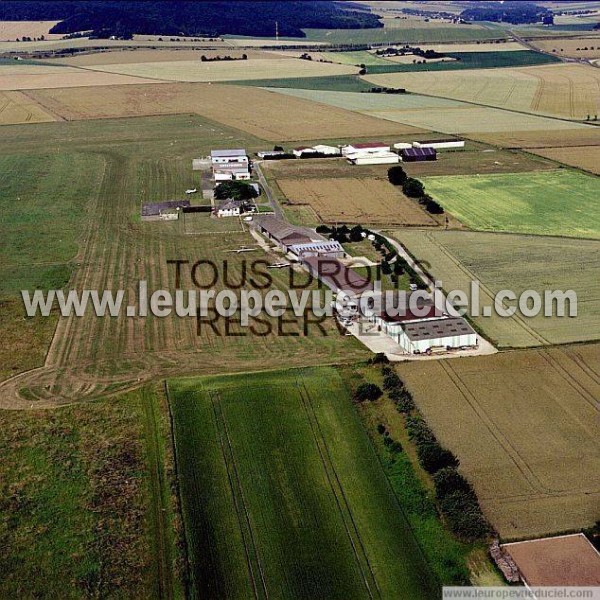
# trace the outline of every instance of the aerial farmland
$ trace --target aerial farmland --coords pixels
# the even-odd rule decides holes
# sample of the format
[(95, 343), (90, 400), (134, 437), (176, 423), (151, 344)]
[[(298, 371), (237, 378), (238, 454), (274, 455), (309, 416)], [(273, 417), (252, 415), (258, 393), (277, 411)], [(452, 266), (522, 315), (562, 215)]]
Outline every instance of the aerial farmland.
[[(520, 590), (542, 575), (557, 585), (590, 585), (598, 575), (599, 504), (600, 190), (599, 2), (357, 2), (152, 2), (141, 15), (136, 2), (0, 2), (0, 381), (0, 598), (366, 598), (418, 600), (441, 599), (444, 586)], [(558, 556), (574, 568), (537, 568)]]

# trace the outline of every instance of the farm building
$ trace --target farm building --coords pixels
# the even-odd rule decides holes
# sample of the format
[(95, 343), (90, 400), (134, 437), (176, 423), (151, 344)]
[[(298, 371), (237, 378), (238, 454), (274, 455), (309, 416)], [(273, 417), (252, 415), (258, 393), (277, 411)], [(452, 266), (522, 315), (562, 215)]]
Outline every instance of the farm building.
[(303, 146), (292, 149), (292, 152), (296, 158), (300, 158), (304, 155), (307, 154), (312, 154), (316, 151), (311, 147)]
[(413, 144), (406, 142), (401, 142), (394, 144), (393, 147), (396, 150), (402, 150), (410, 148), (414, 147), (413, 146)]
[(442, 149), (447, 149), (464, 148), (465, 144), (464, 140), (460, 140), (449, 138), (450, 139), (423, 141), (416, 141), (412, 143), (415, 148), (432, 148), (437, 150)]
[(319, 144), (313, 147), (313, 150), (321, 154), (335, 156), (341, 156), (341, 151), (339, 147)]
[(501, 545), (502, 550), (510, 555), (517, 567), (524, 583), (529, 586), (558, 586), (562, 587), (575, 586), (600, 586), (600, 554), (583, 533), (573, 534), (505, 544)]
[(290, 251), (301, 259), (319, 256), (329, 258), (344, 258), (346, 253), (340, 243), (336, 241), (323, 241), (321, 242), (315, 242), (299, 244), (295, 244), (291, 246)]
[(256, 153), (257, 157), (262, 159), (275, 157), (276, 156), (280, 156), (285, 154), (286, 153), (282, 150), (273, 150), (269, 151), (260, 151)]
[(398, 163), (400, 159), (396, 153), (390, 152), (380, 152), (382, 153), (370, 154), (365, 154), (359, 153), (346, 155), (347, 160), (352, 164), (357, 165), (391, 164)]
[(143, 204), (141, 210), (141, 217), (142, 221), (174, 220), (178, 219), (180, 210), (190, 206), (190, 200), (176, 200), (174, 201), (168, 201), (157, 203), (151, 203)]
[(236, 200), (230, 199), (224, 199), (226, 200), (219, 201), (214, 210), (215, 216), (220, 217), (225, 217), (238, 216), (244, 212), (245, 207), (243, 201)]
[(401, 150), (400, 154), (403, 161), (406, 162), (433, 161), (437, 160), (437, 151), (432, 148), (408, 148), (410, 149)]
[(349, 145), (342, 147), (341, 152), (343, 156), (354, 155), (367, 155), (374, 154), (389, 153), (391, 149), (389, 145), (382, 142), (367, 142), (365, 143), (358, 143)]
[(412, 354), (425, 353), (435, 348), (446, 348), (475, 347), (477, 343), (477, 335), (463, 317), (435, 317), (435, 308), (432, 304), (427, 312), (434, 317), (417, 317), (408, 311), (405, 315), (400, 315), (392, 317), (386, 314), (375, 314), (370, 317), (371, 321), (375, 323), (402, 348), (405, 353)]
[(215, 150), (211, 151), (211, 161), (213, 173), (215, 181), (242, 180), (250, 180), (249, 159), (244, 149), (232, 149), (230, 150)]
[(310, 244), (314, 242), (323, 243), (327, 241), (323, 236), (314, 232), (309, 229), (290, 225), (286, 222), (274, 216), (269, 215), (256, 219), (256, 226), (260, 233), (269, 239), (277, 243), (281, 248), (287, 252), (295, 245), (302, 244)]
[(363, 277), (334, 258), (329, 258), (314, 256), (304, 258), (302, 262), (311, 274), (336, 293), (343, 292), (351, 297), (355, 297), (365, 292), (372, 292), (374, 288), (373, 283), (369, 280)]

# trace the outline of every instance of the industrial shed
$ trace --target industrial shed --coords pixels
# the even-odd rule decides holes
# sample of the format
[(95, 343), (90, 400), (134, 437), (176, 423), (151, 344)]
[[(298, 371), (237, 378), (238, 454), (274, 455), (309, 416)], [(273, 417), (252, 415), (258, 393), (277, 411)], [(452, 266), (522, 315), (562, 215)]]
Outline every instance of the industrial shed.
[(190, 207), (190, 200), (175, 200), (156, 203), (151, 203), (143, 204), (141, 208), (141, 217), (142, 221), (173, 220), (178, 220), (179, 210)]
[(399, 157), (396, 153), (390, 152), (379, 152), (381, 153), (367, 154), (358, 153), (354, 154), (347, 154), (346, 157), (351, 164), (358, 165), (387, 164), (399, 163)]
[[(464, 347), (475, 347), (477, 343), (477, 335), (464, 318), (458, 317), (427, 318), (422, 316), (416, 318), (410, 314), (393, 318), (387, 315), (378, 315), (370, 319), (380, 326), (382, 331), (388, 335), (408, 354), (414, 354), (425, 353), (435, 348), (454, 349)], [(435, 315), (435, 309), (431, 307), (431, 315)]]
[(314, 242), (322, 243), (327, 241), (324, 237), (306, 228), (294, 226), (274, 216), (265, 216), (256, 219), (256, 226), (261, 234), (277, 243), (281, 248), (287, 252), (295, 245), (304, 244), (310, 244)]
[(418, 148), (414, 147), (402, 150), (401, 151), (401, 157), (404, 162), (437, 161), (437, 151), (433, 148)]
[(336, 241), (326, 241), (322, 242), (316, 242), (300, 244), (296, 244), (290, 247), (290, 251), (301, 259), (311, 257), (320, 256), (330, 258), (344, 258), (346, 253), (340, 243)]
[(464, 148), (465, 144), (465, 140), (459, 140), (452, 138), (446, 138), (448, 139), (434, 140), (416, 141), (412, 143), (415, 148), (449, 149)]
[(373, 291), (374, 287), (372, 282), (357, 273), (344, 265), (338, 260), (333, 258), (317, 257), (304, 258), (303, 263), (312, 275), (336, 293), (343, 292), (350, 297), (356, 297), (367, 291)]

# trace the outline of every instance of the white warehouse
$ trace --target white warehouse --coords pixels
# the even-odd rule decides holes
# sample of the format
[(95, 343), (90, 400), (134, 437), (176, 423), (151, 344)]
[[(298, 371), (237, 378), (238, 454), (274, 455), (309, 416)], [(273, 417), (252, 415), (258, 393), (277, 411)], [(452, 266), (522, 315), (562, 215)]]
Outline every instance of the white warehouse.
[(476, 347), (478, 342), (477, 335), (464, 318), (458, 317), (427, 318), (423, 319), (406, 321), (402, 319), (397, 320), (386, 316), (372, 315), (370, 320), (374, 322), (401, 347), (404, 352), (410, 354), (417, 354), (426, 353), (434, 348), (455, 349), (465, 347)]
[(413, 142), (413, 146), (417, 148), (447, 149), (464, 148), (465, 144), (465, 140), (459, 140), (451, 138), (449, 139), (438, 140), (424, 141), (417, 141)]
[(381, 152), (374, 154), (365, 154), (361, 153), (349, 154), (345, 155), (347, 159), (351, 164), (358, 165), (391, 164), (398, 163), (400, 159), (398, 154), (391, 152)]

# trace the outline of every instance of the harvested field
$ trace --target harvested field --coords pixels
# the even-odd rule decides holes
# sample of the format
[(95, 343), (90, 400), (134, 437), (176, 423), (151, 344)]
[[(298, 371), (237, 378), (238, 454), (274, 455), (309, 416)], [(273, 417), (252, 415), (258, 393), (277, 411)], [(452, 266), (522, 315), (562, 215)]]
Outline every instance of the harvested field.
[(199, 61), (201, 57), (230, 56), (234, 58), (240, 58), (244, 53), (250, 58), (266, 59), (277, 56), (267, 52), (253, 51), (245, 51), (225, 48), (216, 50), (199, 49), (195, 50), (183, 48), (179, 49), (171, 49), (167, 47), (163, 49), (148, 49), (131, 47), (112, 50), (82, 54), (66, 58), (58, 58), (47, 60), (48, 64), (60, 64), (85, 67), (89, 66), (138, 63), (144, 63), (188, 61)]
[[(68, 120), (185, 113), (195, 113), (250, 133), (266, 140), (278, 141), (289, 140), (305, 140), (394, 135), (419, 133), (423, 131), (404, 125), (392, 125), (388, 122), (300, 99), (282, 98), (280, 94), (262, 89), (233, 86), (224, 87), (206, 84), (188, 84), (168, 85), (153, 85), (125, 86), (108, 86), (101, 89), (55, 90), (38, 91), (30, 95), (46, 108)], [(113, 77), (118, 76), (95, 74), (100, 76)]]
[[(0, 79), (0, 90), (32, 90), (48, 88), (71, 88), (152, 83), (157, 84), (153, 80), (108, 73), (85, 71), (67, 67), (36, 67), (44, 72), (11, 74), (3, 75)], [(37, 69), (33, 66), (28, 68)]]
[(60, 39), (63, 34), (50, 34), (49, 30), (56, 25), (59, 21), (0, 21), (0, 41), (13, 41), (24, 36), (34, 38), (38, 38), (42, 36), (49, 40), (54, 39)]
[(592, 176), (568, 170), (556, 170), (544, 172), (469, 176), (428, 177), (423, 180), (426, 190), (451, 213), (466, 225), (478, 230), (576, 237), (600, 238), (600, 213), (596, 210), (597, 200), (600, 195), (600, 180)]
[(595, 37), (570, 39), (544, 40), (536, 40), (532, 42), (534, 46), (546, 52), (551, 52), (557, 56), (563, 57), (582, 58), (594, 59), (595, 58), (600, 58), (600, 37)]
[(27, 123), (35, 123), (55, 121), (56, 119), (53, 115), (46, 111), (38, 104), (33, 100), (21, 92), (17, 91), (7, 91), (5, 92), (0, 92), (0, 125)]
[(600, 175), (600, 146), (575, 146), (573, 147), (533, 149), (527, 149), (528, 151), (540, 156), (574, 167)]
[(138, 77), (142, 77), (172, 81), (195, 82), (211, 82), (230, 81), (244, 79), (256, 79), (288, 77), (307, 77), (331, 75), (343, 75), (357, 73), (357, 68), (351, 66), (296, 59), (275, 57), (271, 58), (255, 58), (246, 60), (205, 62), (198, 61), (145, 62), (126, 64), (100, 64), (87, 67), (94, 70)]
[[(472, 300), (471, 281), (480, 281), (480, 315), (484, 306), (493, 306), (495, 294), (503, 290), (511, 290), (517, 295), (527, 290), (536, 290), (543, 298), (544, 290), (573, 290), (577, 295), (577, 317), (524, 317), (519, 311), (510, 318), (499, 317), (494, 311), (490, 317), (480, 316), (473, 319), (475, 323), (495, 345), (502, 347), (522, 347), (596, 340), (600, 338), (600, 241), (453, 231), (424, 231), (398, 230), (393, 233), (417, 259), (423, 261), (428, 271), (448, 290), (461, 290)], [(505, 306), (516, 306), (516, 302), (505, 301)]]
[(378, 75), (366, 75), (366, 79), (374, 84), (392, 87), (402, 87), (414, 92), (455, 99), (473, 103), (538, 114), (557, 116), (569, 119), (583, 120), (589, 115), (594, 115), (598, 113), (600, 97), (600, 72), (592, 67), (578, 64), (559, 64), (557, 65), (516, 68), (487, 69), (452, 72), (393, 73)]
[(513, 131), (497, 132), (492, 134), (486, 133), (471, 133), (470, 137), (486, 143), (512, 148), (534, 148), (583, 146), (600, 145), (600, 128), (580, 125), (576, 128), (560, 129), (550, 129), (535, 131), (521, 131), (517, 129)]
[(571, 347), (521, 351), (465, 359), (404, 363), (398, 370), (435, 434), (460, 459), (460, 468), (473, 484), (485, 514), (504, 539), (517, 539), (544, 535), (591, 526), (598, 518), (598, 495), (600, 491), (600, 440), (597, 418), (597, 400), (600, 396), (600, 345), (582, 345)]
[(514, 560), (528, 586), (600, 586), (600, 555), (583, 533), (507, 544), (502, 546)]
[(517, 42), (498, 40), (500, 41), (482, 41), (478, 43), (459, 43), (425, 44), (420, 47), (424, 50), (433, 50), (442, 53), (455, 53), (478, 52), (513, 51), (521, 51), (526, 49), (526, 47)]
[(385, 120), (445, 133), (466, 133), (475, 137), (484, 134), (497, 133), (506, 134), (514, 130), (521, 132), (540, 131), (590, 130), (589, 126), (540, 116), (520, 113), (484, 106), (478, 106), (454, 100), (416, 95), (387, 95), (305, 89), (273, 88), (275, 92), (344, 108)]
[(370, 178), (361, 178), (357, 174), (354, 178), (310, 179), (278, 179), (277, 183), (289, 202), (296, 204), (310, 205), (323, 222), (330, 223), (338, 222), (382, 225), (400, 224), (408, 226), (435, 226), (436, 222), (419, 206), (417, 202), (406, 197), (387, 181)]
[(384, 473), (368, 437), (359, 420), (342, 377), (335, 368), (326, 368), (253, 373), (243, 375), (173, 380), (169, 383), (184, 524), (187, 533), (191, 591), (193, 597), (372, 598), (372, 589), (385, 598), (398, 597), (422, 600), (437, 597), (437, 585)]

